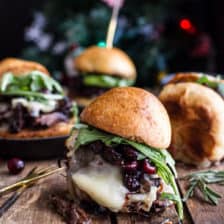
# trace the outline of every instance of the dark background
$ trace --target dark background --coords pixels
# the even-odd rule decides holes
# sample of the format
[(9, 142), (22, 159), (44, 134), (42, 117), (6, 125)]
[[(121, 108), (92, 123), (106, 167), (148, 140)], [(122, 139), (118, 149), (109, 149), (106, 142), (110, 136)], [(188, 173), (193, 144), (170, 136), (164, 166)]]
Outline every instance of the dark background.
[[(20, 1), (12, 0), (0, 0), (0, 25), (1, 29), (0, 34), (0, 58), (12, 56), (19, 56), (27, 43), (24, 42), (24, 31), (25, 27), (31, 23), (32, 19), (33, 9), (41, 8), (48, 0), (18, 0)], [(180, 0), (176, 10), (180, 13), (178, 14), (188, 15), (197, 26), (200, 32), (204, 32), (209, 35), (216, 50), (214, 58), (215, 58), (215, 63), (214, 72), (224, 73), (224, 62), (223, 64), (224, 56), (224, 14), (223, 10), (224, 8), (224, 0)], [(174, 26), (175, 22), (172, 21), (172, 15), (171, 19), (167, 21), (168, 27), (167, 32), (169, 37), (169, 32), (172, 33), (172, 27)], [(194, 61), (188, 60), (185, 65), (179, 68), (177, 65), (173, 70), (181, 69), (194, 64)], [(177, 63), (173, 61), (173, 64), (179, 64), (178, 60)], [(184, 64), (184, 60), (182, 60), (181, 64)], [(171, 68), (176, 66), (171, 64)], [(152, 0), (155, 2), (157, 0)]]
[(29, 24), (32, 18), (32, 12), (34, 7), (40, 6), (43, 4), (44, 0), (7, 0), (0, 0), (0, 25), (1, 29), (0, 34), (0, 58), (11, 56), (18, 56), (21, 52), (24, 46), (24, 37), (23, 35), (25, 26)]

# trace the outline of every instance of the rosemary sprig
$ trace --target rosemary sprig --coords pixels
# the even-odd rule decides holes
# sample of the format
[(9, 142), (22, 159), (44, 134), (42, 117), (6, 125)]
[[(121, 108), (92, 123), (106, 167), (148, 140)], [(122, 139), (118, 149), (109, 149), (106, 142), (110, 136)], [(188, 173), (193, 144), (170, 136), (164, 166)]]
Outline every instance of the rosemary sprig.
[(10, 192), (15, 191), (0, 207), (0, 217), (12, 206), (23, 193), (26, 189), (32, 186), (39, 180), (45, 177), (49, 176), (53, 174), (64, 170), (65, 168), (66, 167), (54, 168), (55, 167), (40, 168), (34, 167), (34, 168), (30, 170), (28, 174), (23, 178), (17, 182), (8, 186), (4, 187), (5, 188), (0, 189), (0, 196), (1, 196)]
[(211, 184), (216, 183), (222, 185), (224, 184), (224, 171), (218, 171), (206, 170), (208, 171), (203, 171), (195, 172), (180, 179), (187, 179), (189, 182), (189, 187), (183, 199), (183, 201), (187, 201), (188, 199), (194, 195), (194, 192), (196, 188), (201, 192), (206, 202), (216, 205), (218, 204), (218, 200), (222, 197), (218, 193), (214, 191), (210, 188), (209, 189), (208, 184)]
[(38, 169), (35, 167), (23, 178), (17, 182), (8, 186), (4, 187), (5, 188), (0, 189), (0, 196), (1, 196), (6, 193), (10, 192), (24, 186), (28, 187), (31, 186), (39, 180), (45, 177), (49, 176), (53, 174), (64, 170), (65, 168), (66, 167), (56, 168), (51, 167)]

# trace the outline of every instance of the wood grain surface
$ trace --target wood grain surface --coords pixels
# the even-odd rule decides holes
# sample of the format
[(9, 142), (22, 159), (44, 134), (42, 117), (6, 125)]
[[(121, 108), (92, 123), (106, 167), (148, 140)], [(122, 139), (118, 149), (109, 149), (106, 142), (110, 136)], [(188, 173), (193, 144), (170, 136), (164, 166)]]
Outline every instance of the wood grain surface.
[[(202, 198), (200, 194), (198, 193), (195, 194), (195, 197), (191, 198), (187, 201), (186, 206), (192, 219), (193, 223), (198, 224), (224, 224), (224, 187), (223, 185), (219, 185), (213, 184), (209, 186), (223, 197), (219, 200), (219, 204), (217, 206), (211, 205), (205, 202)], [(180, 177), (196, 171), (195, 169), (186, 166), (180, 165), (178, 165), (177, 168), (179, 176)], [(182, 194), (185, 194), (187, 186), (187, 185), (186, 181), (178, 181)], [(222, 165), (212, 167), (212, 168), (209, 169), (220, 170), (224, 170), (224, 164), (220, 164)]]
[[(50, 194), (58, 194), (62, 193), (66, 194), (66, 182), (65, 177), (61, 174), (56, 174), (44, 180), (43, 180), (37, 185), (31, 188), (27, 189), (14, 205), (0, 218), (0, 224), (64, 224), (62, 217), (56, 213), (49, 202), (49, 198)], [(224, 224), (224, 198), (221, 199), (218, 206), (213, 206), (206, 203), (200, 198), (191, 199), (186, 203), (184, 224)], [(119, 224), (161, 224), (162, 220), (159, 216), (157, 217), (145, 218), (128, 215), (118, 215), (116, 216), (100, 218), (93, 217), (92, 221), (96, 224), (108, 224), (112, 223)], [(57, 166), (56, 161), (31, 162), (27, 162), (24, 171), (18, 175), (9, 175), (5, 161), (0, 161), (0, 188), (14, 182), (27, 174), (30, 169), (36, 166), (41, 167), (45, 167), (53, 165)], [(179, 176), (183, 176), (195, 170), (188, 167), (177, 166)], [(186, 181), (178, 181), (182, 193), (185, 194), (186, 185)], [(213, 189), (223, 195), (223, 186), (213, 186)], [(166, 211), (170, 220), (174, 216), (173, 209), (171, 209)], [(9, 195), (0, 198), (0, 205), (4, 202)], [(215, 169), (223, 169), (224, 165), (220, 166)]]

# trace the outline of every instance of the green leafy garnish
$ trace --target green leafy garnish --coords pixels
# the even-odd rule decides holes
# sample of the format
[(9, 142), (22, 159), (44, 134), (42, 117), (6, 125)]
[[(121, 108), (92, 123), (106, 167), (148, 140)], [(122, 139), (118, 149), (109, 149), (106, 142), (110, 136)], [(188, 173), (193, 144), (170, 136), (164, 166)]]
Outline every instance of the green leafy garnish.
[(74, 146), (75, 150), (79, 148), (81, 145), (85, 145), (98, 140), (102, 141), (105, 145), (110, 146), (115, 146), (121, 144), (126, 144), (130, 145), (140, 152), (144, 156), (149, 158), (154, 164), (156, 166), (158, 175), (168, 184), (173, 188), (174, 194), (176, 198), (179, 198), (176, 203), (179, 216), (182, 221), (183, 217), (183, 206), (180, 197), (178, 189), (175, 181), (176, 173), (174, 165), (174, 161), (166, 150), (161, 150), (138, 143), (126, 139), (112, 134), (106, 133), (97, 129), (84, 125), (86, 126), (82, 126), (76, 127), (80, 130)]
[(130, 86), (134, 84), (134, 82), (133, 80), (123, 79), (116, 77), (105, 75), (84, 75), (83, 81), (85, 85), (89, 86), (93, 86), (105, 88), (121, 87)]
[(159, 197), (162, 199), (167, 199), (171, 201), (173, 201), (177, 203), (178, 201), (178, 203), (181, 202), (181, 198), (179, 196), (166, 192), (162, 192), (161, 196)]
[(207, 76), (204, 75), (202, 76), (196, 81), (197, 83), (207, 85), (209, 87), (214, 89), (217, 88), (218, 82), (214, 80), (214, 81), (209, 79)]
[[(16, 76), (11, 73), (7, 73), (2, 76), (0, 83), (0, 94), (3, 95), (18, 96), (22, 96), (28, 98), (39, 100), (58, 100), (63, 98), (63, 90), (59, 83), (50, 77), (39, 71), (33, 71), (23, 76)], [(42, 93), (44, 91), (47, 93)]]
[(78, 117), (78, 111), (79, 113), (78, 107), (76, 102), (73, 102), (71, 110), (71, 114), (72, 113), (74, 117)]
[(217, 79), (211, 80), (205, 75), (203, 75), (203, 76), (199, 78), (196, 82), (200, 84), (205, 85), (213, 89), (219, 93), (223, 98), (224, 96), (224, 83), (220, 82), (220, 77), (218, 76), (215, 78)]
[(189, 182), (189, 187), (184, 197), (183, 201), (187, 201), (188, 199), (194, 195), (195, 188), (196, 189), (198, 189), (202, 194), (206, 202), (216, 205), (218, 204), (218, 199), (222, 198), (221, 197), (221, 196), (210, 188), (209, 189), (208, 184), (218, 183), (219, 184), (224, 184), (224, 171), (216, 171), (208, 170), (206, 171), (202, 171), (196, 172), (186, 176), (186, 177), (180, 179), (187, 179)]

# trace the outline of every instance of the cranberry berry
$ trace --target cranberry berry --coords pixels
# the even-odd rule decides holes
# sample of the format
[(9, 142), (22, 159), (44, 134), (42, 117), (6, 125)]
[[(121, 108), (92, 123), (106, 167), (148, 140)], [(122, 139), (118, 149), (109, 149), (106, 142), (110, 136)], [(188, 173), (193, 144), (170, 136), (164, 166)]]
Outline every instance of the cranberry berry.
[(155, 174), (156, 172), (156, 168), (152, 165), (150, 163), (148, 159), (144, 159), (143, 162), (142, 167), (144, 172), (148, 174)]
[(140, 186), (139, 178), (137, 172), (136, 174), (132, 173), (124, 173), (123, 176), (124, 185), (128, 188), (129, 191), (134, 192), (135, 192), (139, 190)]
[(17, 158), (14, 158), (10, 159), (7, 163), (8, 169), (11, 174), (17, 174), (19, 173), (24, 169), (25, 165), (24, 161), (20, 160), (22, 159)]
[(138, 162), (136, 161), (130, 161), (132, 162), (127, 162), (122, 165), (122, 168), (126, 171), (133, 171), (137, 170), (138, 166)]

